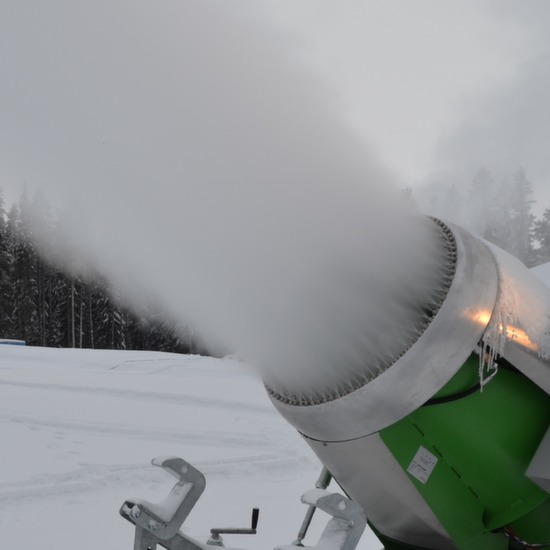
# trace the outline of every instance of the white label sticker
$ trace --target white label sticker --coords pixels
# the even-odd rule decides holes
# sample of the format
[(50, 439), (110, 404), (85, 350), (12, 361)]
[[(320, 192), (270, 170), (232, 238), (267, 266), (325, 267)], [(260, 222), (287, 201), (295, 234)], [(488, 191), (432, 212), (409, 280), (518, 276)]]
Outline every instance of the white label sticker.
[(427, 482), (437, 463), (438, 458), (435, 456), (424, 447), (420, 446), (408, 468), (407, 472), (424, 484)]

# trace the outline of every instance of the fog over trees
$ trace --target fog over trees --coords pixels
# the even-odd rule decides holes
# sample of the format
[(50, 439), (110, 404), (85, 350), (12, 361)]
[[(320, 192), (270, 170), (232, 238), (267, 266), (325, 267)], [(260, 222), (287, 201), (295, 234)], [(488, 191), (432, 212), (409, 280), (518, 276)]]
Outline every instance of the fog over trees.
[[(436, 182), (414, 195), (422, 210), (427, 213), (461, 225), (475, 234), (497, 245), (513, 255), (530, 267), (550, 261), (550, 205), (539, 204), (534, 194), (533, 184), (528, 175), (521, 167), (507, 177), (501, 178), (495, 177), (487, 167), (480, 167), (465, 185), (448, 184)], [(537, 211), (542, 212), (539, 216), (535, 215)]]
[(50, 213), (46, 202), (39, 192), (32, 200), (24, 191), (18, 202), (7, 210), (0, 190), (0, 338), (24, 340), (27, 344), (54, 347), (117, 349), (133, 349), (184, 352), (197, 352), (198, 348), (189, 331), (181, 330), (176, 333), (160, 311), (156, 310), (152, 298), (149, 308), (138, 316), (123, 305), (123, 301), (112, 292), (106, 280), (99, 276), (82, 276), (71, 266), (61, 261), (56, 263), (46, 262), (36, 248), (34, 231), (36, 226), (32, 217), (38, 213), (44, 218), (39, 222), (42, 229), (51, 229), (51, 238), (55, 238), (55, 219)]
[[(0, 338), (20, 339), (31, 345), (86, 348), (161, 350), (187, 353), (200, 351), (191, 331), (186, 327), (175, 328), (156, 305), (152, 295), (147, 307), (136, 313), (124, 306), (125, 300), (113, 291), (106, 279), (87, 270), (83, 276), (76, 267), (60, 259), (45, 261), (36, 246), (36, 227), (50, 232), (48, 239), (67, 239), (71, 236), (56, 233), (56, 218), (51, 213), (46, 200), (40, 192), (31, 198), (24, 191), (19, 200), (7, 209), (0, 189)], [(405, 190), (406, 200), (415, 200), (425, 212), (459, 224), (517, 257), (529, 267), (550, 261), (550, 204), (544, 211), (534, 198), (533, 186), (524, 170), (520, 168), (508, 178), (497, 180), (486, 167), (480, 167), (466, 186), (435, 184), (421, 192)], [(534, 213), (536, 208), (543, 213), (537, 217)], [(35, 216), (41, 216), (38, 225)]]

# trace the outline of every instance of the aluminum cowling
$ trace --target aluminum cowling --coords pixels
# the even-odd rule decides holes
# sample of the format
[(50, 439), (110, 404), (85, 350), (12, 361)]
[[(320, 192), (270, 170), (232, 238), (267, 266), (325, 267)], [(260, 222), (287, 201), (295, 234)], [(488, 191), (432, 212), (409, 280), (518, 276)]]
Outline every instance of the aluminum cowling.
[[(509, 367), (506, 362), (519, 371), (550, 395), (550, 291), (520, 262), (501, 250), (454, 225), (446, 224), (456, 243), (456, 264), (452, 281), (443, 302), (429, 324), (413, 344), (383, 372), (357, 389), (336, 399), (306, 405), (286, 402), (269, 392), (275, 407), (303, 435), (304, 439), (349, 496), (363, 507), (372, 525), (386, 537), (424, 548), (447, 550), (472, 547), (456, 544), (456, 531), (451, 537), (449, 523), (441, 518), (438, 503), (430, 505), (404, 465), (386, 444), (385, 429), (414, 413), (443, 388), (463, 366), (473, 351), (481, 352), (481, 359), (486, 368), (480, 372), (497, 372), (499, 365)], [(547, 466), (548, 446), (541, 445), (527, 474), (544, 489), (550, 484), (550, 475)], [(523, 477), (528, 464), (522, 464), (514, 474)], [(450, 507), (456, 495), (443, 495), (444, 499)], [(447, 427), (443, 418), (437, 425), (444, 434)], [(453, 456), (448, 463), (441, 454), (443, 464), (453, 465)], [(499, 413), (488, 415), (498, 423)], [(406, 451), (413, 457), (416, 448)], [(488, 440), (493, 432), (487, 431)]]
[[(547, 393), (550, 394), (550, 289), (530, 270), (516, 258), (492, 244), (486, 243), (494, 257), (498, 269), (499, 289), (496, 307), (490, 313), (490, 322), (483, 340), (500, 355)], [(489, 315), (488, 311), (483, 317), (482, 324)]]
[(484, 321), (483, 312), (492, 312), (496, 302), (498, 286), (498, 274), (494, 256), (483, 242), (457, 226), (448, 223), (445, 227), (451, 231), (456, 243), (456, 267), (454, 277), (444, 302), (431, 322), (410, 349), (384, 372), (357, 390), (340, 398), (322, 403), (304, 406), (285, 403), (271, 394), (272, 402), (281, 415), (308, 438), (323, 441), (346, 441), (366, 436), (377, 432), (405, 417), (437, 393), (456, 373), (479, 343), (490, 319)]

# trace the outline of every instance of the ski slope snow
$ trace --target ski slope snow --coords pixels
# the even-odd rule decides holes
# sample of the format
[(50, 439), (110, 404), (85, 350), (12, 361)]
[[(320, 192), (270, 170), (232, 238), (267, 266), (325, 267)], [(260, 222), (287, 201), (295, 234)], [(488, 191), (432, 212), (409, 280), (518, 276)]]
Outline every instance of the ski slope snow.
[[(255, 371), (239, 361), (151, 352), (55, 349), (0, 345), (0, 434), (2, 445), (0, 468), (0, 530), (2, 545), (11, 550), (104, 550), (132, 550), (134, 528), (117, 514), (125, 498), (134, 497), (160, 502), (173, 485), (173, 479), (149, 463), (154, 456), (177, 455), (191, 462), (207, 476), (207, 488), (184, 527), (187, 532), (205, 541), (211, 526), (248, 526), (252, 506), (261, 507), (259, 533), (256, 537), (226, 537), (226, 545), (265, 550), (294, 541), (305, 511), (299, 496), (314, 485), (321, 465), (295, 431), (274, 411)], [(307, 545), (315, 543), (327, 518), (317, 514)], [(380, 544), (371, 532), (366, 532), (358, 547), (363, 550), (380, 548)], [(533, 271), (550, 286), (550, 263)]]
[[(174, 483), (172, 478), (149, 463), (154, 456), (180, 455), (206, 474), (207, 489), (183, 528), (204, 542), (212, 526), (249, 526), (251, 507), (260, 507), (259, 535), (252, 537), (226, 537), (226, 545), (254, 549), (290, 543), (295, 538), (306, 509), (299, 496), (313, 486), (320, 470), (319, 462), (299, 436), (274, 410), (254, 370), (235, 360), (146, 352), (54, 349), (0, 345), (0, 431), (3, 451), (0, 472), (0, 530), (3, 546), (15, 550), (62, 550), (133, 549), (133, 527), (117, 514), (125, 498), (136, 497), (156, 502), (162, 500)], [(328, 518), (319, 512), (307, 543), (314, 544)], [(360, 543), (360, 549), (380, 548), (380, 544), (369, 531)]]

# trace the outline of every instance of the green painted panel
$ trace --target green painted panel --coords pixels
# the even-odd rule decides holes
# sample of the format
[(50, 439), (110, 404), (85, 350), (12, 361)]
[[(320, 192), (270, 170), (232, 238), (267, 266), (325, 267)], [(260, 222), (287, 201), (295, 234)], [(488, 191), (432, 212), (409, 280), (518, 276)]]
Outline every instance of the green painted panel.
[[(549, 495), (525, 477), (524, 473), (550, 422), (550, 398), (529, 380), (513, 370), (501, 368), (498, 373), (484, 388), (461, 398), (443, 403), (421, 407), (406, 418), (381, 432), (380, 436), (406, 472), (421, 446), (437, 458), (437, 463), (425, 483), (409, 474), (410, 478), (460, 549), (469, 550), (508, 549), (508, 539), (501, 533), (491, 533), (511, 523), (516, 527), (516, 520), (530, 516), (521, 525), (522, 536), (527, 538), (530, 533), (536, 534), (538, 540), (529, 538), (530, 542), (550, 542), (550, 519), (543, 522), (534, 511), (543, 506)], [(448, 397), (473, 387), (478, 380), (478, 357), (473, 355), (460, 371), (436, 397)]]

